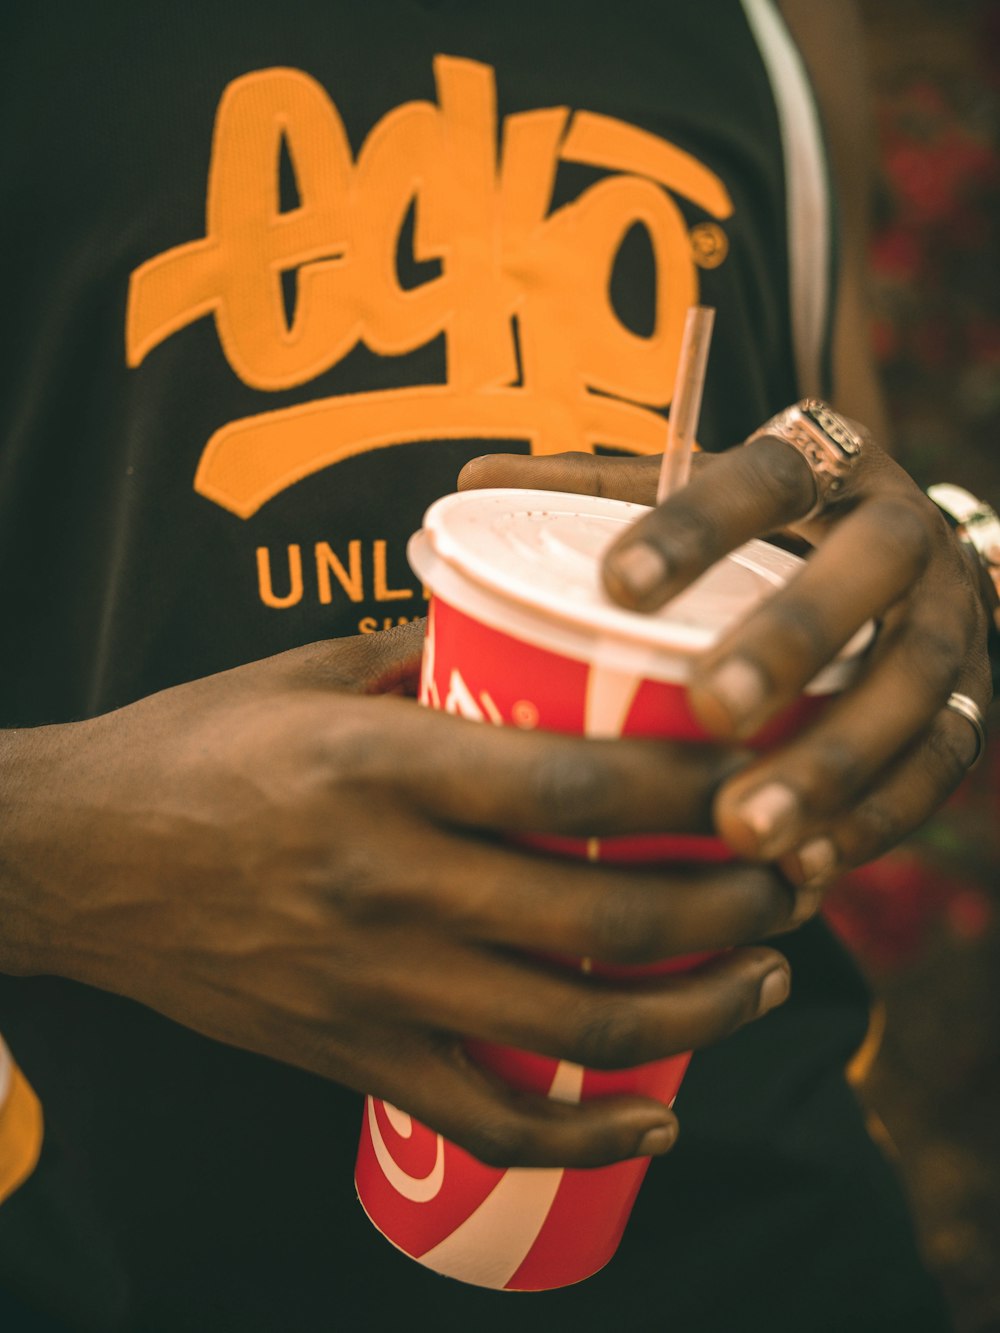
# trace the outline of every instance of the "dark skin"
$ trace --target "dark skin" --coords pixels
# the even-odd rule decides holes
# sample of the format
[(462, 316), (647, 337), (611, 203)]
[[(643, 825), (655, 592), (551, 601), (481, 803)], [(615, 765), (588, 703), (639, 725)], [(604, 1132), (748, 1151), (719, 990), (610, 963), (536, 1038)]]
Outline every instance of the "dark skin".
[[(976, 753), (976, 736), (968, 722), (944, 706), (953, 690), (973, 697), (985, 711), (990, 695), (985, 613), (977, 582), (943, 519), (906, 474), (868, 439), (864, 457), (838, 501), (817, 519), (800, 521), (816, 500), (812, 476), (802, 457), (783, 440), (766, 438), (719, 458), (702, 458), (690, 485), (639, 521), (606, 557), (604, 575), (608, 592), (623, 604), (645, 612), (662, 605), (717, 560), (753, 535), (784, 530), (817, 546), (803, 573), (697, 661), (689, 688), (692, 706), (710, 735), (734, 745), (746, 739), (789, 703), (869, 618), (879, 622), (878, 640), (857, 680), (808, 729), (779, 749), (738, 770), (722, 784), (713, 802), (716, 827), (735, 851), (752, 861), (777, 862), (800, 891), (800, 912), (817, 911), (824, 890), (839, 873), (880, 855), (921, 824), (963, 777)], [(468, 465), (461, 485), (510, 485), (591, 493), (649, 502), (655, 494), (657, 468), (649, 462), (566, 455), (542, 459), (487, 457)]]
[(738, 948), (696, 974), (636, 987), (591, 983), (522, 956), (528, 948), (628, 964), (751, 941), (790, 925), (795, 896), (772, 870), (740, 867), (635, 872), (540, 858), (501, 839), (504, 831), (611, 834), (643, 830), (709, 830), (712, 793), (738, 760), (723, 750), (509, 732), (429, 712), (403, 696), (418, 668), (422, 632), (412, 628), (313, 646), (164, 692), (89, 722), (5, 734), (7, 808), (3, 858), (4, 964), (13, 973), (55, 973), (130, 996), (211, 1037), (290, 1062), (400, 1104), (491, 1163), (592, 1165), (669, 1147), (677, 1130), (673, 1114), (658, 1103), (632, 1098), (572, 1107), (512, 1093), (471, 1064), (462, 1050), (461, 1034), (509, 1043), (598, 1067), (621, 1067), (714, 1042), (786, 996), (788, 964), (770, 948)]
[[(608, 595), (633, 609), (651, 611), (678, 593), (711, 564), (750, 538), (782, 531), (816, 549), (805, 574), (701, 658), (690, 684), (691, 702), (708, 732), (721, 741), (738, 744), (781, 710), (869, 618), (879, 622), (879, 644), (853, 687), (800, 737), (736, 773), (719, 789), (714, 804), (715, 825), (736, 852), (750, 860), (777, 863), (800, 892), (800, 918), (819, 909), (824, 891), (839, 873), (885, 853), (929, 816), (960, 782), (977, 752), (977, 738), (968, 722), (944, 706), (952, 691), (970, 696), (985, 714), (992, 695), (981, 571), (971, 566), (939, 511), (883, 449), (888, 430), (870, 342), (866, 283), (871, 149), (863, 29), (856, 5), (783, 0), (780, 7), (809, 69), (820, 104), (840, 197), (841, 257), (833, 340), (834, 404), (866, 438), (864, 458), (835, 504), (808, 524), (802, 521), (816, 501), (815, 483), (802, 457), (787, 443), (765, 439), (721, 457), (698, 457), (692, 483), (635, 526), (609, 553), (604, 572)], [(476, 460), (463, 471), (460, 487), (519, 486), (597, 494), (654, 504), (659, 462), (565, 455), (545, 458), (491, 456)], [(821, 386), (806, 384), (803, 391), (817, 396)]]
[[(942, 706), (953, 688), (987, 703), (984, 618), (973, 580), (946, 526), (900, 470), (872, 446), (841, 507), (801, 530), (821, 547), (804, 578), (699, 663), (691, 696), (707, 727), (726, 744), (692, 747), (508, 732), (421, 710), (409, 697), (418, 665), (420, 629), (320, 644), (172, 689), (91, 721), (0, 734), (3, 836), (0, 842), (0, 967), (19, 976), (51, 972), (133, 998), (200, 1032), (389, 1099), (493, 1164), (587, 1166), (669, 1149), (678, 1128), (672, 1111), (650, 1100), (620, 1097), (573, 1107), (512, 1093), (467, 1060), (461, 1038), (484, 1037), (599, 1067), (622, 1067), (717, 1041), (788, 995), (788, 965), (777, 951), (748, 943), (792, 927), (816, 910), (822, 887), (838, 869), (881, 852), (945, 798), (973, 753), (970, 726)], [(625, 539), (645, 543), (662, 572), (638, 590), (621, 546), (606, 570), (612, 596), (643, 609), (657, 604), (746, 537), (796, 523), (812, 504), (812, 477), (788, 445), (766, 441), (717, 461)], [(744, 859), (725, 866), (628, 871), (543, 858), (504, 840), (511, 830), (599, 836), (637, 831), (707, 832), (714, 822)], [(884, 625), (874, 668), (804, 737), (750, 765), (741, 740), (801, 687), (856, 625), (875, 614)], [(480, 460), (464, 483), (530, 485), (649, 498), (657, 462), (569, 458)], [(724, 957), (692, 974), (628, 988), (557, 972), (523, 955), (525, 949), (636, 964), (700, 949), (728, 949)], [(875, 425), (849, 244), (838, 345), (841, 355), (836, 405)], [(753, 797), (769, 790), (768, 810), (784, 810), (779, 829), (753, 816)], [(834, 847), (817, 872), (816, 843)]]

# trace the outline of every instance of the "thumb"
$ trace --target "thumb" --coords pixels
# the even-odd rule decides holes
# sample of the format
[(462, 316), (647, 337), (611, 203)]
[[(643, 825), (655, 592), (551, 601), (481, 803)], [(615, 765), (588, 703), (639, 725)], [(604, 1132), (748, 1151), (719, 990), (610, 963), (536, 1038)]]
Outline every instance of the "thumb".
[(502, 487), (558, 491), (628, 500), (652, 504), (655, 500), (659, 461), (658, 457), (634, 458), (616, 458), (577, 452), (532, 456), (509, 454), (485, 455), (473, 460), (463, 468), (458, 480), (458, 490)]

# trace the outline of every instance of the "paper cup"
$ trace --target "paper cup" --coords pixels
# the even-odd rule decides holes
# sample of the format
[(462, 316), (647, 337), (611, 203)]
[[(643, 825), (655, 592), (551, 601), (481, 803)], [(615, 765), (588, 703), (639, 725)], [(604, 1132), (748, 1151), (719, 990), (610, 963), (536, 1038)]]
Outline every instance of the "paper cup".
[[(419, 697), (428, 706), (484, 723), (604, 737), (641, 736), (697, 741), (707, 739), (687, 705), (686, 688), (692, 661), (732, 625), (786, 582), (802, 563), (796, 556), (757, 540), (731, 554), (657, 614), (643, 616), (612, 604), (600, 586), (601, 553), (646, 508), (618, 501), (549, 492), (494, 490), (449, 495), (432, 506), (409, 546), (410, 562), (432, 594)], [(576, 1283), (600, 1269), (614, 1255), (649, 1161), (637, 1158), (593, 1170), (490, 1168), (397, 1108), (368, 1097), (356, 1170), (358, 1196), (372, 1223), (400, 1250), (435, 1271), (474, 1284), (505, 1290), (542, 1290)], [(672, 1103), (690, 1058), (690, 1052), (628, 1070), (600, 1071), (484, 1042), (467, 1042), (472, 1057), (518, 1088), (568, 1102), (627, 1092)], [(729, 853), (716, 838), (654, 835), (596, 839), (534, 837), (531, 841), (560, 854), (621, 862), (724, 859)], [(871, 631), (864, 631), (753, 744), (763, 749), (797, 729), (845, 683)], [(599, 966), (588, 960), (565, 960), (566, 965), (625, 980), (689, 968), (708, 957), (700, 954), (641, 968)]]

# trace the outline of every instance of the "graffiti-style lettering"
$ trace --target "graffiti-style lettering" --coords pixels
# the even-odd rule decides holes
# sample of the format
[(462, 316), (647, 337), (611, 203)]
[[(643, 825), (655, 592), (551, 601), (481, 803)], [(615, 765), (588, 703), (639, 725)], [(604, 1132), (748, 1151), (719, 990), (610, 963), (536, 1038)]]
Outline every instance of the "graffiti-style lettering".
[[(195, 478), (195, 490), (244, 519), (294, 482), (353, 455), (403, 442), (457, 438), (521, 438), (538, 454), (608, 445), (646, 454), (659, 451), (685, 310), (698, 298), (698, 268), (723, 261), (727, 242), (718, 224), (733, 213), (722, 180), (691, 155), (655, 135), (609, 117), (563, 107), (517, 112), (498, 124), (494, 70), (472, 61), (439, 55), (435, 62), (437, 102), (409, 102), (388, 112), (370, 132), (354, 160), (337, 106), (320, 84), (299, 69), (270, 68), (239, 77), (224, 91), (216, 117), (208, 184), (205, 235), (150, 259), (132, 273), (126, 321), (127, 363), (137, 367), (158, 345), (201, 317), (212, 316), (228, 364), (245, 384), (265, 392), (306, 385), (362, 343), (381, 356), (403, 356), (443, 336), (446, 353), (445, 383), (327, 397), (229, 422), (207, 441)], [(655, 260), (654, 324), (641, 336), (620, 320), (610, 300), (610, 277), (624, 238), (635, 225), (646, 230)], [(398, 239), (411, 207), (414, 211), (414, 256), (437, 264), (435, 275), (412, 289), (401, 286), (396, 267)], [(559, 162), (582, 163), (608, 173), (569, 203), (551, 208)], [(283, 147), (295, 171), (298, 202), (282, 210), (278, 173)], [(281, 279), (294, 272), (297, 295), (291, 320), (286, 313)], [(708, 215), (689, 233), (678, 198)]]

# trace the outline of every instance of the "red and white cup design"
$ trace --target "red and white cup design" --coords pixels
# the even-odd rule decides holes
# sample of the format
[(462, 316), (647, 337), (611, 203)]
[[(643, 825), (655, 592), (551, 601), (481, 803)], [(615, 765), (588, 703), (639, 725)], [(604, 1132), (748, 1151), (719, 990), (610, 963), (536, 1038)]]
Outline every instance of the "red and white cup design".
[[(801, 561), (761, 542), (749, 543), (656, 616), (640, 616), (611, 605), (600, 590), (598, 570), (602, 547), (645, 510), (622, 502), (544, 492), (480, 491), (446, 497), (428, 510), (424, 529), (411, 540), (410, 561), (432, 594), (421, 680), (421, 703), (485, 723), (607, 737), (635, 735), (697, 741), (707, 739), (687, 705), (685, 686), (692, 657), (789, 577)], [(395, 1246), (432, 1270), (473, 1284), (506, 1290), (543, 1290), (576, 1283), (604, 1267), (617, 1248), (650, 1159), (635, 1159), (591, 1170), (489, 1167), (390, 1104), (368, 1096), (356, 1168), (358, 1196), (371, 1221)], [(517, 1088), (569, 1102), (628, 1092), (672, 1104), (689, 1061), (690, 1052), (627, 1070), (600, 1071), (486, 1042), (468, 1041), (469, 1053)], [(723, 859), (727, 850), (711, 837), (647, 835), (598, 839), (535, 837), (530, 840), (562, 854), (624, 862)], [(843, 686), (859, 643), (853, 643), (798, 702), (754, 741), (763, 748), (800, 727), (826, 696)], [(652, 968), (616, 968), (566, 959), (566, 964), (623, 980), (690, 968), (707, 955), (667, 959)]]

